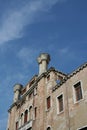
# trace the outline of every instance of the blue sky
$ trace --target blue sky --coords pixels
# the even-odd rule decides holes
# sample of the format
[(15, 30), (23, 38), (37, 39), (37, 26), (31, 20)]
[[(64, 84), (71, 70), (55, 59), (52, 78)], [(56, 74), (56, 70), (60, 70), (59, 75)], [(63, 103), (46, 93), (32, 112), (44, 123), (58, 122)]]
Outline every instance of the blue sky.
[(48, 67), (53, 66), (57, 69), (66, 73), (70, 73), (71, 72), (75, 69), (82, 64), (87, 61), (87, 5), (87, 0), (0, 0), (0, 130), (6, 130), (7, 122), (7, 117), (8, 115), (7, 111), (12, 103), (13, 99), (13, 87), (15, 83), (20, 83), (24, 85), (25, 86), (26, 84), (31, 78), (34, 74), (38, 74), (38, 65), (36, 59), (40, 53), (41, 53), (45, 52), (50, 54), (51, 56), (51, 61)]

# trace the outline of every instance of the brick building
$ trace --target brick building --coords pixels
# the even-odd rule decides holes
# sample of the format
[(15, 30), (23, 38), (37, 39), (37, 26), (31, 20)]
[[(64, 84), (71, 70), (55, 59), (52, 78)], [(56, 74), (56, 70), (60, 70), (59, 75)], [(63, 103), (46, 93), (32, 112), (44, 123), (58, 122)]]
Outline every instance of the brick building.
[(67, 75), (59, 71), (52, 67), (48, 69), (48, 64), (50, 60), (50, 56), (48, 54), (44, 53), (38, 57), (39, 70), (39, 74), (34, 76), (27, 84), (24, 88), (21, 84), (16, 84), (14, 87), (14, 99), (12, 104), (8, 111), (9, 113), (7, 130), (87, 130), (87, 63), (84, 64), (71, 73), (72, 74)]

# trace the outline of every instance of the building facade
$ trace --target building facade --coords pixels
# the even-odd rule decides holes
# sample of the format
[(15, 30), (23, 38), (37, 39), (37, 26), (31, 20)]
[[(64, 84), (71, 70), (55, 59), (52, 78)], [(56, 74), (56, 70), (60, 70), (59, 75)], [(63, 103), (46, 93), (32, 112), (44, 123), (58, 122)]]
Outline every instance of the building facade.
[(8, 123), (7, 130), (87, 130), (87, 63), (84, 64), (78, 68), (70, 74), (67, 75), (59, 71), (52, 67), (48, 69), (48, 64), (50, 60), (50, 58), (49, 54), (43, 53), (41, 53), (37, 60), (39, 67), (39, 74), (34, 76), (27, 84), (24, 88), (21, 84), (16, 84), (14, 87), (14, 97), (13, 102), (8, 111), (9, 114), (8, 119)]

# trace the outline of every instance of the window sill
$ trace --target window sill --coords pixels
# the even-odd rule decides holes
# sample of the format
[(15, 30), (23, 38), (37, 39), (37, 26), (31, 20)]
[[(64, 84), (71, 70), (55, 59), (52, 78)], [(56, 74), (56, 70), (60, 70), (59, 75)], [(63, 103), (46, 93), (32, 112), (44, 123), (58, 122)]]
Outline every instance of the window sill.
[(77, 101), (74, 101), (74, 104), (78, 104), (84, 100), (84, 98), (81, 99)]
[(34, 96), (38, 95), (36, 94), (38, 93), (34, 94), (32, 95)]
[(45, 110), (47, 111), (45, 112), (49, 112), (51, 108)]
[(63, 111), (57, 113), (57, 115), (60, 115), (64, 113), (64, 109)]

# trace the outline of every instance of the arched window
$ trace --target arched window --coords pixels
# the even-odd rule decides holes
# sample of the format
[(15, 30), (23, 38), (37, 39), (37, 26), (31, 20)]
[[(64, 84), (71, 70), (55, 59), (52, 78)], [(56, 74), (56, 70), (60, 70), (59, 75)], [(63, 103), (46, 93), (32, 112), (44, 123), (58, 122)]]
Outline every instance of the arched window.
[(28, 120), (28, 110), (25, 111), (24, 119), (24, 123), (26, 123)]
[(47, 130), (51, 130), (50, 126), (49, 128), (48, 126)]
[(23, 118), (23, 112), (21, 115), (21, 125), (25, 124), (24, 123)]
[(31, 120), (33, 116), (33, 111), (32, 106), (30, 106), (29, 111), (29, 119)]

